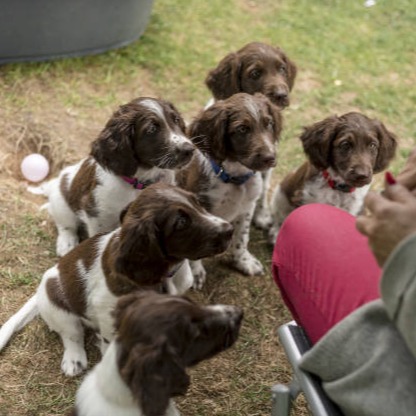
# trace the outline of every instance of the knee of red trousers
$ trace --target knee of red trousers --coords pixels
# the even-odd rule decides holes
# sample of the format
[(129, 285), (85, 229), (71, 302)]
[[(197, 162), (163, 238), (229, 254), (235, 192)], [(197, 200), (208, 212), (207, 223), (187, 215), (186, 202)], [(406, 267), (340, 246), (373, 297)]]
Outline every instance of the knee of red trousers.
[(332, 206), (320, 204), (308, 204), (293, 211), (284, 222), (280, 230), (274, 249), (272, 261), (272, 272), (274, 279), (280, 290), (283, 300), (295, 319), (304, 329), (313, 343), (321, 337), (334, 325), (358, 307), (372, 300), (379, 298), (379, 282), (381, 271), (368, 245), (367, 239), (355, 229), (355, 218), (346, 212)]

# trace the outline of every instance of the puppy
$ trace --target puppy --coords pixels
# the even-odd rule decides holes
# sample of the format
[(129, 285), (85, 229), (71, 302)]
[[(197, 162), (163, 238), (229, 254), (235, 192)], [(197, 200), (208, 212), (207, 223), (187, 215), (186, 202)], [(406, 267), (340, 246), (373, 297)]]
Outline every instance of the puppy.
[(237, 339), (243, 316), (242, 310), (233, 306), (221, 305), (201, 306), (184, 297), (162, 295), (152, 292), (136, 292), (119, 298), (115, 312), (115, 321), (116, 337), (111, 343), (102, 360), (86, 377), (77, 392), (75, 408), (71, 416), (180, 416), (172, 397), (186, 394), (191, 380), (185, 368), (193, 366), (206, 359), (210, 358), (233, 345)]
[(395, 136), (378, 120), (371, 119), (357, 112), (351, 112), (339, 117), (335, 116), (329, 117), (306, 128), (300, 138), (305, 152), (309, 160), (303, 164), (300, 168), (286, 176), (281, 183), (275, 189), (272, 200), (272, 212), (274, 216), (274, 221), (269, 233), (269, 242), (274, 244), (280, 226), (289, 213), (299, 206), (310, 203), (324, 203), (336, 206), (356, 216), (361, 211), (364, 198), (370, 187), (374, 173), (378, 173), (386, 168), (395, 154), (397, 143)]
[[(241, 92), (252, 94), (259, 92), (267, 96), (271, 101), (282, 109), (288, 106), (290, 102), (290, 93), (294, 85), (297, 72), (297, 67), (281, 48), (258, 42), (253, 42), (246, 45), (237, 51), (226, 55), (215, 68), (210, 71), (205, 81), (215, 100), (227, 98), (236, 93)], [(269, 228), (271, 221), (270, 209), (268, 203), (268, 195), (270, 187), (271, 169), (262, 173), (263, 181), (262, 192), (257, 204), (253, 219), (255, 226), (264, 229)]]
[(174, 287), (173, 293), (182, 293), (192, 285), (192, 274), (186, 259), (196, 260), (223, 252), (229, 245), (232, 235), (232, 225), (204, 210), (192, 194), (176, 187), (160, 183), (147, 187), (128, 208), (122, 219), (122, 225), (114, 231), (96, 235), (82, 242), (45, 273), (36, 294), (29, 299), (22, 309), (9, 319), (0, 329), (0, 350), (4, 347), (14, 332), (18, 331), (39, 314), (52, 330), (56, 331), (61, 337), (64, 345), (64, 354), (61, 366), (63, 373), (72, 377), (87, 367), (87, 360), (83, 342), (83, 323), (95, 330), (101, 342), (102, 353), (113, 336), (113, 320), (111, 313), (119, 297), (146, 287), (151, 287), (161, 290), (162, 283), (167, 280), (169, 288)]
[[(231, 261), (235, 268), (246, 275), (263, 274), (263, 265), (248, 251), (249, 233), (250, 225), (256, 202), (260, 195), (262, 181), (260, 172), (276, 165), (276, 143), (279, 139), (282, 123), (280, 111), (262, 94), (251, 95), (243, 93), (238, 93), (227, 99), (218, 101), (201, 113), (190, 126), (189, 135), (200, 151), (196, 153), (190, 164), (178, 173), (178, 183), (186, 189), (196, 194), (199, 200), (208, 211), (232, 223), (235, 230), (229, 253)], [(202, 288), (206, 274), (201, 262), (192, 262), (191, 266), (194, 274), (194, 288)]]
[(288, 57), (280, 47), (275, 47), (259, 42), (253, 42), (246, 45), (237, 51), (230, 53), (223, 58), (215, 68), (209, 71), (205, 81), (215, 100), (225, 99), (236, 93), (243, 92), (250, 94), (254, 94), (259, 92), (267, 96), (273, 103), (282, 108), (288, 106), (290, 102), (289, 96), (295, 81), (297, 70), (296, 65)]
[(121, 106), (112, 116), (98, 137), (93, 143), (90, 155), (76, 164), (65, 168), (58, 177), (36, 188), (30, 188), (35, 193), (42, 193), (48, 197), (49, 201), (46, 205), (56, 224), (58, 232), (57, 243), (57, 253), (60, 257), (70, 251), (79, 241), (79, 235), (82, 230), (90, 237), (98, 233), (114, 230), (118, 226), (120, 213), (127, 204), (135, 199), (140, 190), (152, 183), (160, 181), (175, 184), (174, 170), (182, 167), (190, 161), (194, 151), (194, 147), (185, 134), (185, 127), (183, 119), (173, 105), (169, 102), (153, 98), (141, 97)]

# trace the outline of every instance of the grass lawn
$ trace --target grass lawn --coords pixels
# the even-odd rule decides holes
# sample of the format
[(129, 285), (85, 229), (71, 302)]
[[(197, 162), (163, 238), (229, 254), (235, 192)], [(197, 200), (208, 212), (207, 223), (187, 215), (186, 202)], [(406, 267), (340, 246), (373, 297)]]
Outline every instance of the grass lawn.
[[(211, 96), (203, 83), (207, 73), (223, 56), (254, 40), (281, 46), (299, 68), (289, 108), (284, 111), (284, 130), (279, 150), (279, 161), (274, 173), (273, 183), (302, 162), (304, 157), (298, 137), (303, 127), (328, 116), (355, 110), (380, 119), (399, 139), (399, 151), (391, 167), (393, 173), (398, 172), (416, 139), (416, 78), (414, 67), (416, 60), (416, 10), (412, 0), (378, 1), (374, 7), (364, 7), (364, 1), (316, 0), (214, 0), (207, 2), (192, 0), (156, 0), (147, 31), (140, 39), (127, 47), (95, 56), (40, 63), (10, 64), (0, 68), (0, 324), (17, 310), (35, 289), (44, 271), (55, 263), (55, 229), (47, 214), (37, 209), (45, 200), (28, 193), (18, 168), (22, 157), (39, 150), (50, 158), (54, 175), (62, 166), (78, 160), (87, 154), (91, 143), (116, 107), (138, 96), (156, 96), (172, 101), (188, 121), (195, 116)], [(270, 414), (270, 385), (288, 381), (290, 372), (275, 333), (277, 326), (290, 318), (269, 273), (271, 252), (262, 233), (254, 229), (250, 243), (252, 252), (263, 261), (268, 274), (251, 278), (240, 275), (215, 260), (207, 262), (209, 277), (203, 291), (189, 294), (201, 303), (229, 303), (242, 305), (246, 314), (240, 338), (233, 349), (191, 370), (192, 385), (186, 397), (176, 400), (184, 416), (253, 416)], [(59, 371), (62, 349), (58, 338), (38, 319), (13, 339), (9, 347), (0, 354), (0, 416), (63, 415), (70, 409), (80, 378), (66, 379)], [(91, 366), (99, 359), (91, 336), (87, 341)], [(301, 399), (292, 414), (301, 416), (309, 414)], [(375, 187), (382, 183), (380, 174)]]

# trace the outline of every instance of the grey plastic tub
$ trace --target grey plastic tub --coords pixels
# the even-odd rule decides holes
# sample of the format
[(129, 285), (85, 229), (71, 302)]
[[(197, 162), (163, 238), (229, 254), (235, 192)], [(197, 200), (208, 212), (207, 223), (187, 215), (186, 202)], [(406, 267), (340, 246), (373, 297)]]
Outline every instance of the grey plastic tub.
[(107, 50), (120, 47), (126, 45), (140, 37), (148, 23), (154, 0), (0, 0), (0, 64), (22, 61), (39, 61), (67, 57), (101, 53)]

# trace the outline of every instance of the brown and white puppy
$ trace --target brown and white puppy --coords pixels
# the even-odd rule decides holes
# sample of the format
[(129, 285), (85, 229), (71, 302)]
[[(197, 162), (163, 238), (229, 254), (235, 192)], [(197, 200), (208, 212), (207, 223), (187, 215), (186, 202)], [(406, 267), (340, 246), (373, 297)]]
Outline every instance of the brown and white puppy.
[(364, 198), (370, 187), (374, 173), (384, 170), (394, 156), (397, 145), (395, 136), (378, 120), (369, 118), (357, 112), (351, 112), (340, 116), (331, 116), (306, 128), (300, 138), (305, 152), (309, 160), (295, 171), (286, 176), (274, 192), (272, 202), (272, 212), (274, 216), (274, 222), (269, 232), (269, 242), (274, 244), (280, 227), (287, 215), (297, 207), (310, 203), (324, 203), (336, 206), (356, 216), (361, 211)]
[(115, 323), (116, 335), (101, 361), (86, 377), (77, 391), (74, 411), (70, 416), (103, 416), (107, 415), (128, 416), (180, 416), (172, 397), (186, 394), (190, 383), (190, 378), (185, 369), (214, 356), (232, 346), (237, 339), (243, 316), (242, 310), (236, 306), (220, 305), (201, 306), (184, 297), (163, 295), (152, 292), (136, 292), (119, 298), (115, 312)]
[(192, 274), (187, 259), (196, 260), (223, 252), (229, 245), (232, 235), (232, 226), (227, 222), (207, 212), (198, 202), (194, 195), (179, 188), (160, 183), (147, 187), (128, 208), (122, 219), (122, 225), (114, 231), (96, 235), (82, 242), (45, 273), (37, 291), (18, 312), (0, 328), (0, 350), (4, 347), (12, 335), (39, 314), (52, 330), (56, 331), (61, 337), (64, 345), (64, 354), (61, 367), (66, 376), (74, 376), (87, 367), (87, 359), (83, 343), (84, 334), (83, 324), (93, 328), (101, 340), (102, 352), (113, 337), (113, 319), (111, 314), (119, 296), (150, 287), (160, 289), (164, 282), (168, 280), (168, 288), (174, 287), (174, 293), (184, 293), (192, 284)]
[(237, 51), (230, 53), (223, 58), (214, 69), (210, 70), (205, 81), (215, 100), (225, 99), (236, 93), (243, 92), (250, 94), (254, 94), (259, 92), (265, 95), (275, 104), (282, 108), (288, 106), (290, 101), (289, 96), (295, 81), (297, 70), (296, 65), (288, 57), (280, 47), (276, 47), (260, 42), (253, 42), (246, 45)]
[[(253, 42), (246, 45), (237, 51), (226, 55), (215, 68), (210, 71), (205, 81), (215, 100), (227, 98), (236, 93), (241, 92), (252, 94), (259, 92), (267, 96), (271, 101), (282, 109), (288, 106), (290, 102), (290, 93), (294, 85), (297, 69), (295, 64), (280, 47), (258, 42)], [(257, 203), (256, 210), (253, 218), (254, 224), (260, 228), (265, 229), (270, 226), (271, 220), (270, 209), (268, 203), (268, 196), (270, 185), (271, 169), (262, 173), (263, 182), (262, 193)]]
[(121, 106), (112, 116), (98, 137), (92, 144), (90, 155), (76, 164), (63, 169), (58, 177), (36, 188), (31, 188), (32, 192), (45, 194), (49, 198), (49, 202), (45, 204), (54, 220), (58, 229), (57, 254), (61, 257), (78, 244), (80, 228), (90, 237), (100, 232), (112, 231), (118, 226), (120, 213), (127, 204), (135, 199), (141, 189), (154, 182), (160, 181), (175, 184), (174, 170), (182, 167), (190, 161), (195, 148), (185, 134), (185, 127), (182, 117), (171, 103), (158, 99), (142, 97)]
[[(247, 275), (263, 274), (263, 265), (248, 251), (249, 233), (250, 225), (256, 202), (260, 195), (262, 181), (260, 172), (276, 165), (276, 144), (280, 136), (282, 121), (280, 111), (262, 94), (251, 95), (243, 93), (238, 93), (227, 99), (218, 101), (201, 113), (190, 126), (189, 135), (200, 151), (196, 153), (190, 164), (178, 174), (178, 184), (188, 190), (195, 193), (199, 200), (208, 211), (232, 223), (235, 230), (229, 253), (232, 263), (236, 269)], [(206, 274), (201, 262), (191, 262), (196, 288), (201, 288)]]

